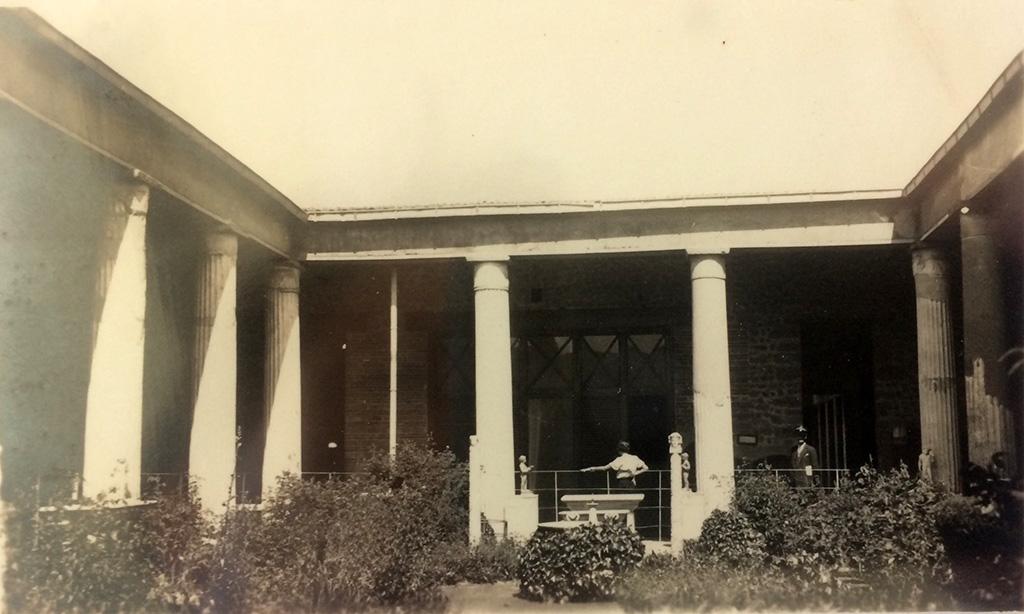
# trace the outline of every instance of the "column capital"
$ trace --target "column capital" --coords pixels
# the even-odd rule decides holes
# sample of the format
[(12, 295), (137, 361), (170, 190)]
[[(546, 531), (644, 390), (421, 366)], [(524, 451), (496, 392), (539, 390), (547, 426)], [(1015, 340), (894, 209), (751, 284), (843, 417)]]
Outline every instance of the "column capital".
[(939, 278), (945, 278), (948, 274), (948, 267), (946, 254), (944, 249), (938, 246), (930, 244), (922, 244), (912, 247), (912, 264), (914, 276), (919, 276)]
[(272, 289), (281, 292), (298, 292), (299, 288), (301, 269), (300, 265), (293, 261), (285, 261), (276, 264), (271, 271), (269, 284)]
[(691, 280), (706, 279), (719, 279), (723, 280), (726, 278), (725, 267), (725, 253), (711, 253), (713, 254), (702, 253), (702, 254), (689, 254), (691, 269)]
[(122, 198), (124, 198), (124, 206), (129, 215), (142, 216), (146, 216), (148, 211), (150, 192), (150, 187), (146, 183), (140, 182), (132, 182), (125, 185)]
[(212, 255), (224, 255), (233, 257), (237, 257), (238, 245), (238, 236), (225, 226), (221, 226), (206, 232), (204, 238), (207, 252)]
[(948, 300), (949, 286), (949, 276), (948, 261), (944, 250), (936, 246), (929, 245), (915, 247), (912, 251), (912, 268), (916, 293), (919, 298), (925, 298), (944, 302)]
[(486, 291), (490, 290), (508, 292), (509, 288), (508, 268), (506, 262), (496, 261), (480, 261), (474, 263), (474, 292)]

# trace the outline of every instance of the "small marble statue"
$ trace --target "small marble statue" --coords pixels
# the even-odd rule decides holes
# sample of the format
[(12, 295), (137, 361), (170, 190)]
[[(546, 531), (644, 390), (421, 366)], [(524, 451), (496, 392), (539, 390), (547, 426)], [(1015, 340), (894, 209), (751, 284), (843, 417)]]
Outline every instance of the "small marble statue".
[(521, 493), (529, 492), (528, 483), (528, 477), (533, 468), (534, 467), (527, 464), (527, 457), (523, 454), (519, 458), (520, 486)]
[(681, 465), (683, 485), (683, 489), (690, 490), (689, 477), (691, 466), (689, 459), (688, 453), (683, 452), (681, 456)]
[(918, 461), (919, 479), (926, 481), (932, 481), (932, 470), (935, 463), (935, 457), (933, 456), (931, 448), (926, 448), (919, 456)]

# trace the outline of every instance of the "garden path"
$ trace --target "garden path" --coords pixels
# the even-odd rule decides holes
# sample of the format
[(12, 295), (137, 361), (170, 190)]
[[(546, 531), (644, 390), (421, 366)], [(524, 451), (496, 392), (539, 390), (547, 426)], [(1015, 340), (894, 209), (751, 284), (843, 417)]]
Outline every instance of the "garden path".
[(568, 603), (562, 604), (534, 602), (517, 597), (518, 583), (513, 580), (491, 584), (472, 584), (464, 583), (443, 588), (449, 601), (445, 614), (475, 614), (495, 612), (517, 613), (522, 612), (550, 612), (597, 614), (618, 614), (626, 612), (617, 602), (579, 603)]

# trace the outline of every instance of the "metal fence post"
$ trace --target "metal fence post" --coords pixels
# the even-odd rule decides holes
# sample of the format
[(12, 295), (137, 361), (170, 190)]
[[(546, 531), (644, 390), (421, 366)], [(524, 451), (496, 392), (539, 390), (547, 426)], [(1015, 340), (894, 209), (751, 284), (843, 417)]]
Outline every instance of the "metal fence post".
[(558, 485), (558, 470), (554, 470), (554, 503), (555, 519), (557, 522), (559, 515), (559, 508)]

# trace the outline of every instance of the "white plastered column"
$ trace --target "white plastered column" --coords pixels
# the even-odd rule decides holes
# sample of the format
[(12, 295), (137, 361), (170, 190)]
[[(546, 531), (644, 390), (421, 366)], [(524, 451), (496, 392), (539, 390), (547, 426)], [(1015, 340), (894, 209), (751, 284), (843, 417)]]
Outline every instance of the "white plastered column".
[(300, 270), (294, 262), (276, 266), (271, 274), (267, 311), (265, 381), (265, 406), (266, 435), (262, 474), (262, 490), (264, 498), (271, 494), (279, 478), (287, 472), (297, 476), (301, 474), (301, 379), (300, 356), (299, 293)]
[(698, 493), (705, 498), (707, 512), (716, 509), (726, 509), (731, 505), (734, 480), (733, 435), (730, 380), (725, 265), (725, 254), (690, 254), (692, 293), (693, 329), (693, 372), (696, 473)]
[(118, 499), (138, 499), (141, 487), (143, 389), (146, 295), (146, 226), (150, 187), (140, 182), (129, 186), (122, 202), (115, 203), (110, 212), (97, 285), (98, 307), (86, 411), (82, 489), (85, 496)]
[(223, 511), (233, 493), (233, 479), (236, 457), (236, 394), (237, 372), (236, 305), (237, 237), (226, 229), (219, 229), (206, 234), (206, 251), (199, 268), (194, 355), (194, 407), (189, 456), (189, 478), (195, 482), (203, 508), (215, 512)]
[(471, 492), (475, 490), (482, 512), (500, 536), (507, 508), (515, 494), (514, 485), (514, 455), (509, 281), (506, 260), (491, 259), (474, 263), (476, 404), (476, 433), (479, 439), (480, 478), (477, 484), (471, 484)]

